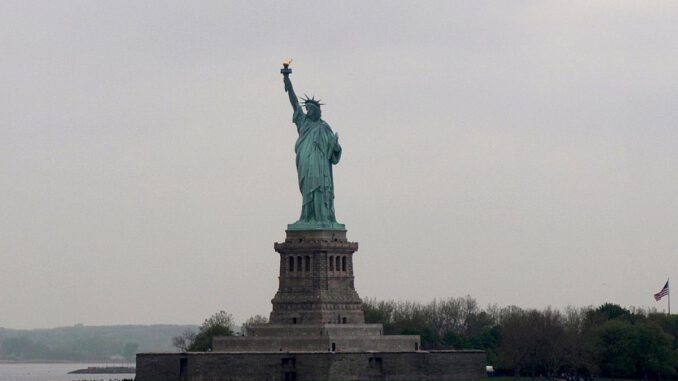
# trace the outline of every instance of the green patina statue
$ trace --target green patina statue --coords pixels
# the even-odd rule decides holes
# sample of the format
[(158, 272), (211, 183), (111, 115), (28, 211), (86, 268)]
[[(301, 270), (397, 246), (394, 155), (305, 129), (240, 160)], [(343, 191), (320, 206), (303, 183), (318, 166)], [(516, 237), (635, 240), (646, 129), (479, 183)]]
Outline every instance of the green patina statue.
[(296, 125), (299, 136), (295, 145), (296, 160), (299, 188), (302, 195), (302, 206), (301, 215), (298, 221), (287, 226), (289, 230), (345, 229), (344, 225), (337, 222), (334, 209), (334, 191), (332, 165), (337, 164), (340, 159), (342, 151), (338, 141), (338, 134), (334, 133), (326, 122), (321, 119), (321, 105), (320, 100), (306, 97), (302, 99), (307, 112), (304, 113), (292, 86), (289, 76), (291, 72), (289, 66), (291, 60), (283, 61), (283, 68), (281, 72), (284, 78), (285, 90), (288, 94), (293, 111), (293, 121)]

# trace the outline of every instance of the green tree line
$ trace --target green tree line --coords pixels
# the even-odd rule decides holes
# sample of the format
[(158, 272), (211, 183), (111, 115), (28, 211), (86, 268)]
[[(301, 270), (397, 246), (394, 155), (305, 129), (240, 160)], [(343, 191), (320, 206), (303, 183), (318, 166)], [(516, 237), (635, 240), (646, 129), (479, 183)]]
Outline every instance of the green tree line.
[(423, 303), (406, 301), (381, 301), (366, 299), (363, 304), (367, 323), (383, 323), (385, 334), (420, 334), (422, 349), (482, 349), (487, 352), (488, 362), (501, 372), (517, 376), (580, 377), (587, 379), (594, 377), (650, 379), (676, 377), (678, 364), (678, 317), (639, 309), (630, 310), (615, 304), (605, 304), (596, 308), (590, 307), (580, 308), (568, 307), (562, 311), (550, 308), (542, 310), (524, 309), (514, 306), (500, 308), (495, 305), (482, 309), (472, 297), (450, 298)]

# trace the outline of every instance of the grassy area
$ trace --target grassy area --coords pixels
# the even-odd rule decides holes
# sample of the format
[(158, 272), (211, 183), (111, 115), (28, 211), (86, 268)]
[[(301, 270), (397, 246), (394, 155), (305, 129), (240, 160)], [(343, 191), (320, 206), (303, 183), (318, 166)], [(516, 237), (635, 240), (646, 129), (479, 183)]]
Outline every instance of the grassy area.
[[(517, 381), (513, 376), (509, 377), (485, 377), (473, 379), (459, 379), (454, 381)], [(546, 381), (551, 379), (542, 377), (538, 377), (532, 378), (528, 376), (523, 376), (518, 380), (525, 381)], [(617, 381), (632, 381), (630, 380), (614, 380)], [(604, 379), (599, 379), (596, 381), (601, 381)], [(610, 381), (609, 379), (605, 379), (605, 381)], [(401, 381), (407, 381), (406, 379)], [(387, 379), (383, 381), (388, 381)], [(442, 381), (444, 380), (439, 380)]]
[[(514, 381), (516, 380), (512, 377), (482, 377), (484, 378), (470, 379), (460, 379), (454, 381)], [(533, 379), (529, 377), (521, 377), (521, 379), (526, 380), (548, 380), (545, 378), (540, 378), (538, 377)], [(384, 379), (384, 381), (389, 381), (386, 379)], [(400, 380), (403, 381), (409, 381), (407, 380)], [(413, 381), (415, 380), (410, 380)], [(439, 380), (442, 381), (444, 380)]]
[[(486, 377), (474, 379), (459, 379), (454, 381), (514, 381), (518, 380), (523, 381), (550, 381), (550, 378), (540, 377), (535, 377), (533, 378), (529, 376), (522, 376), (518, 379), (511, 376), (509, 377)], [(637, 381), (633, 379), (616, 379), (602, 378), (598, 378), (594, 381)], [(408, 380), (401, 380), (402, 381), (408, 381)], [(667, 379), (671, 381), (671, 378)], [(389, 381), (384, 379), (383, 381)], [(442, 379), (438, 381), (443, 381)], [(413, 380), (409, 380), (410, 381), (415, 381)]]

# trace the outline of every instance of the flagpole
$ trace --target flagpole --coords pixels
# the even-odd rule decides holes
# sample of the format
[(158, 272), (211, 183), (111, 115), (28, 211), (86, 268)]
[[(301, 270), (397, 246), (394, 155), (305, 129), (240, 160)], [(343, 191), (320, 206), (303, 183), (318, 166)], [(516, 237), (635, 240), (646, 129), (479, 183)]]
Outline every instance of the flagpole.
[(671, 312), (671, 308), (670, 300), (671, 302), (670, 285), (670, 277), (667, 281), (669, 287), (668, 292), (668, 313), (670, 316)]

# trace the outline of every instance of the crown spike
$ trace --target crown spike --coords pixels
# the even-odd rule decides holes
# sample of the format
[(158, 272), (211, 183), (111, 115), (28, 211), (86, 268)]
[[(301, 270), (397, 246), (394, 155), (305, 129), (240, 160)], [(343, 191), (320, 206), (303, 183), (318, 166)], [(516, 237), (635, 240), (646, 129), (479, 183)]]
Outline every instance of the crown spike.
[(303, 101), (304, 105), (314, 105), (318, 107), (319, 107), (325, 104), (323, 102), (322, 104), (320, 99), (315, 99), (315, 96), (313, 96), (309, 97), (305, 92), (303, 97), (299, 97), (299, 99)]

